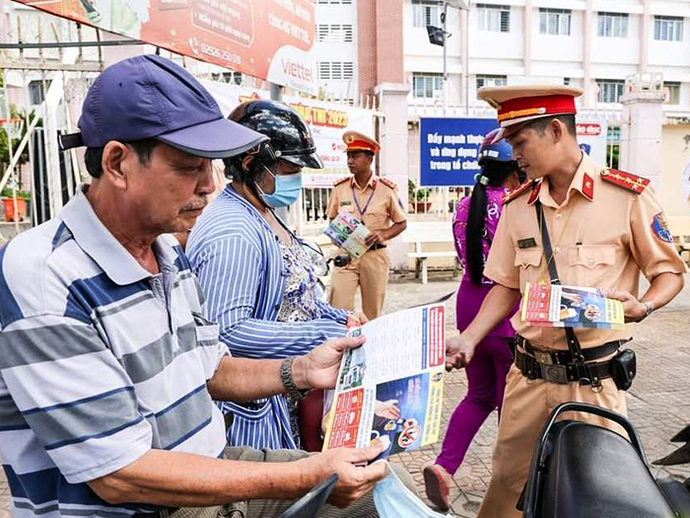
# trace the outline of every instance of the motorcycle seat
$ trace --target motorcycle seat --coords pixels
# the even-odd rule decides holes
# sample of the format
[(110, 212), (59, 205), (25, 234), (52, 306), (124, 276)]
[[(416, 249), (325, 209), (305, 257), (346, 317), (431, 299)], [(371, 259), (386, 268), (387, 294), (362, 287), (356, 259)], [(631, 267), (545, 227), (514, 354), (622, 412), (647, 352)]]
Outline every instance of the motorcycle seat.
[(674, 518), (675, 514), (669, 505), (643, 459), (630, 442), (614, 431), (579, 421), (564, 420), (556, 423), (550, 431), (546, 447), (545, 470), (541, 475), (540, 518)]

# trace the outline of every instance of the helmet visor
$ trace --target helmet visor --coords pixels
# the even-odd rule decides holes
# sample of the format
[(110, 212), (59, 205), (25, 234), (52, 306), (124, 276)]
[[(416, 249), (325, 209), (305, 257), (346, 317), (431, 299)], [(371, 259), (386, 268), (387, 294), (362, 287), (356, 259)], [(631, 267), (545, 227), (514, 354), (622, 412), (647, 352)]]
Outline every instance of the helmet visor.
[(324, 165), (318, 154), (316, 152), (315, 148), (309, 148), (301, 150), (282, 151), (278, 152), (278, 158), (286, 161), (290, 163), (301, 167), (305, 167), (313, 169), (323, 169)]

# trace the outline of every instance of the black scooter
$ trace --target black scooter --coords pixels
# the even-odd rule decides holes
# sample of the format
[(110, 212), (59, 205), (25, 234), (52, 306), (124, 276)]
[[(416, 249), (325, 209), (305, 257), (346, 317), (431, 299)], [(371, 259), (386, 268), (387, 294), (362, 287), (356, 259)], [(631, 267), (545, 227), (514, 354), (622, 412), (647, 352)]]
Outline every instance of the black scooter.
[[(683, 483), (669, 479), (658, 480), (652, 475), (639, 437), (633, 425), (622, 415), (593, 405), (572, 402), (560, 405), (553, 412), (542, 429), (533, 457), (527, 482), (520, 505), (525, 518), (690, 518), (690, 478)], [(630, 440), (609, 429), (575, 420), (556, 421), (561, 414), (570, 411), (583, 412), (607, 418), (622, 426)], [(686, 444), (675, 452), (654, 464), (666, 465), (690, 463), (690, 444)], [(674, 442), (690, 442), (690, 425), (673, 438)]]

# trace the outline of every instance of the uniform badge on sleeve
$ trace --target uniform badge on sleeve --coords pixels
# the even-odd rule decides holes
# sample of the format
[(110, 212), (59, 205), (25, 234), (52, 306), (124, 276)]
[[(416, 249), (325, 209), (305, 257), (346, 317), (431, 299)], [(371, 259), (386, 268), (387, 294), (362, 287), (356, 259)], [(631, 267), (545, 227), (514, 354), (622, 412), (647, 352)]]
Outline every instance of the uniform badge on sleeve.
[(661, 240), (668, 243), (674, 243), (673, 237), (668, 227), (667, 221), (665, 216), (662, 212), (658, 212), (653, 218), (652, 223), (652, 229), (655, 235)]

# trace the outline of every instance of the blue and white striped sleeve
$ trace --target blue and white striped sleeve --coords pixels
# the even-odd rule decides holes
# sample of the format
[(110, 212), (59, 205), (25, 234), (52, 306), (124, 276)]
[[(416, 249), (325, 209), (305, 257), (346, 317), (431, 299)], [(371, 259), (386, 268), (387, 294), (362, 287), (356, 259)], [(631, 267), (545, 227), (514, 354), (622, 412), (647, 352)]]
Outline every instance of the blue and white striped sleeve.
[(9, 392), (27, 427), (31, 429), (68, 482), (75, 484), (89, 481), (111, 473), (135, 461), (149, 450), (152, 444), (152, 428), (139, 410), (132, 381), (92, 326), (65, 316), (44, 315), (14, 321), (0, 333), (0, 372)]
[(204, 250), (194, 258), (194, 267), (200, 282), (207, 295), (207, 311), (210, 318), (220, 325), (220, 339), (235, 357), (258, 358), (281, 358), (305, 354), (328, 339), (345, 335), (345, 320), (340, 322), (330, 318), (320, 318), (308, 322), (290, 323), (271, 321), (255, 318), (257, 295), (267, 266), (263, 263), (261, 253), (252, 242), (240, 235), (222, 237), (207, 244)]
[(320, 312), (320, 316), (323, 318), (329, 319), (346, 324), (348, 316), (348, 311), (344, 309), (339, 309), (335, 308), (328, 304), (318, 299), (316, 302)]

